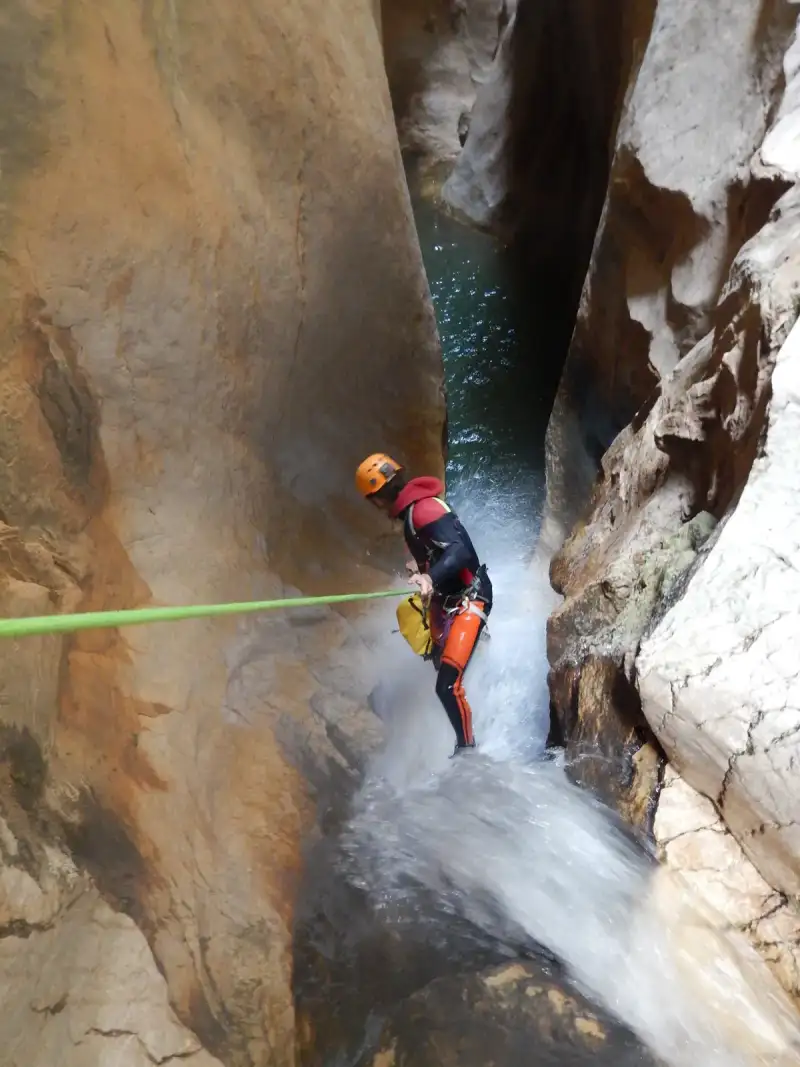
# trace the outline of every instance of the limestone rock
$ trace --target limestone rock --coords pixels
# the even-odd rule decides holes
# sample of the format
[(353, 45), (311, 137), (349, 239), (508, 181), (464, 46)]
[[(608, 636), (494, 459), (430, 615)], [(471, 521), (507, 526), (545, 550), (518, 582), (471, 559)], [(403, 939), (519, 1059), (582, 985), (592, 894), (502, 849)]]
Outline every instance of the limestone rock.
[(57, 1063), (72, 1067), (114, 1063), (126, 1067), (145, 1067), (179, 1058), (207, 1067), (220, 1063), (201, 1048), (198, 1038), (181, 1024), (170, 1007), (168, 990), (145, 937), (130, 917), (114, 911), (99, 898), (89, 879), (79, 870), (43, 800), (45, 768), (31, 735), (16, 734), (7, 726), (3, 735), (4, 759), (0, 767), (0, 985), (3, 1008), (3, 1063), (11, 1067)]
[[(636, 969), (630, 979), (639, 995), (651, 1040), (668, 1061), (689, 1065), (705, 1057), (721, 1065), (735, 1063), (751, 1067), (774, 1063), (775, 1067), (796, 1067), (800, 1062), (800, 1029), (796, 1001), (791, 1000), (754, 948), (697, 886), (691, 886), (685, 875), (663, 864), (656, 867), (647, 895), (631, 919), (631, 943), (658, 959), (665, 1004), (657, 1005), (647, 975)], [(699, 1004), (703, 1012), (684, 1034), (674, 1026), (676, 1016), (691, 1020)]]
[(493, 62), (478, 87), (470, 118), (467, 139), (441, 192), (443, 201), (458, 214), (479, 227), (489, 229), (496, 220), (507, 191), (506, 170), (506, 141), (511, 89), (511, 43), (514, 24), (515, 6), (506, 0), (509, 15), (508, 22), (500, 37)]
[(410, 1063), (418, 1067), (466, 1067), (491, 1063), (501, 1067), (558, 1064), (573, 1067), (587, 1064), (643, 1065), (651, 1060), (632, 1036), (534, 962), (522, 961), (501, 965), (479, 973), (435, 980), (410, 998), (385, 1025), (378, 1052), (372, 1051), (361, 1060), (362, 1067), (401, 1067)]
[[(714, 800), (727, 824), (768, 884), (795, 897), (800, 889), (800, 797), (794, 773), (800, 727), (799, 685), (796, 653), (797, 617), (793, 605), (799, 594), (796, 503), (800, 482), (793, 452), (800, 425), (800, 326), (795, 325), (781, 350), (772, 380), (772, 396), (766, 438), (736, 507), (704, 563), (692, 577), (682, 598), (671, 608), (643, 646), (637, 666), (644, 712), (681, 775), (698, 791)], [(800, 274), (795, 292), (800, 297)]]
[(477, 226), (494, 230), (520, 244), (532, 275), (545, 276), (555, 268), (567, 272), (576, 303), (604, 197), (613, 141), (623, 92), (638, 59), (652, 19), (656, 0), (610, 0), (600, 9), (589, 0), (573, 0), (567, 5), (554, 0), (521, 0), (508, 6), (508, 21), (487, 74), (482, 77), (471, 113), (467, 142), (441, 192), (444, 202)]
[[(396, 139), (378, 29), (371, 0), (279, 6), (246, 0), (143, 7), (131, 1), (71, 4), (67, 20), (56, 0), (12, 0), (0, 18), (0, 105), (3, 151), (0, 203), (0, 571), (3, 608), (18, 613), (260, 598), (298, 587), (306, 593), (373, 588), (401, 561), (382, 546), (385, 527), (353, 492), (353, 469), (366, 452), (385, 447), (411, 464), (440, 474), (443, 404), (439, 348)], [(110, 905), (127, 913), (146, 935), (178, 1016), (229, 1067), (292, 1060), (291, 925), (303, 834), (314, 829), (320, 792), (352, 779), (361, 739), (375, 726), (364, 695), (345, 685), (336, 652), (349, 633), (346, 615), (315, 619), (198, 621), (2, 646), (3, 778), (13, 780), (21, 737), (35, 780), (14, 785), (28, 817), (61, 827), (76, 864)], [(30, 920), (49, 922), (55, 904), (43, 885), (41, 900), (26, 882), (18, 898)], [(13, 1010), (0, 1007), (0, 1036), (13, 1024)]]
[(64, 845), (63, 839), (41, 807), (45, 768), (36, 745), (30, 736), (6, 729), (3, 738), (3, 760), (0, 766), (0, 922), (0, 938), (10, 935), (25, 937), (35, 932), (50, 929), (88, 888), (88, 881), (76, 866)]
[[(0, 642), (0, 706), (3, 710), (2, 726), (20, 735), (25, 731), (37, 747), (46, 754), (50, 751), (55, 725), (62, 639), (55, 636), (43, 636), (15, 642), (7, 640)], [(5, 572), (0, 580), (0, 617), (22, 617), (50, 614), (54, 608), (54, 598), (46, 584), (57, 570), (54, 563), (46, 575), (39, 576), (33, 560), (25, 553), (22, 560), (14, 560), (14, 548), (22, 547), (16, 534), (7, 528), (0, 531), (0, 543), (5, 549)], [(70, 595), (69, 583), (65, 583), (68, 599)]]
[(535, 305), (548, 309), (548, 343), (535, 358), (554, 359), (560, 367), (562, 354), (570, 344), (578, 303), (606, 193), (614, 140), (628, 82), (636, 68), (649, 31), (656, 0), (609, 0), (600, 6), (592, 0), (522, 0), (518, 7), (509, 49), (510, 81), (504, 153), (505, 198), (493, 228), (512, 246)]
[(556, 406), (548, 430), (548, 506), (568, 529), (573, 525), (591, 488), (599, 457), (662, 380), (708, 331), (732, 261), (743, 243), (759, 230), (786, 185), (780, 173), (751, 169), (750, 162), (764, 141), (771, 115), (780, 103), (783, 84), (782, 62), (797, 17), (794, 6), (781, 0), (766, 9), (756, 0), (726, 0), (713, 8), (686, 0), (660, 0), (640, 67), (631, 82), (617, 136), (607, 195)]
[(116, 913), (93, 895), (87, 894), (53, 927), (31, 933), (24, 941), (13, 935), (0, 939), (0, 987), (5, 1011), (16, 1023), (4, 1038), (3, 1061), (9, 1067), (47, 1067), (55, 1063), (68, 1067), (144, 1067), (176, 1061), (195, 1067), (221, 1067), (221, 1062), (206, 1052), (194, 1035), (181, 1025), (170, 1006), (166, 983), (158, 971), (145, 937), (129, 917)]
[[(766, 224), (735, 256), (715, 309), (713, 326), (660, 381), (658, 386), (606, 452), (588, 510), (551, 563), (551, 580), (566, 599), (549, 620), (548, 633), (555, 712), (563, 733), (572, 731), (574, 745), (587, 744), (608, 759), (609, 772), (624, 766), (631, 739), (631, 722), (643, 725), (636, 695), (620, 704), (620, 689), (611, 672), (603, 689), (584, 682), (596, 699), (583, 701), (588, 715), (580, 715), (581, 669), (597, 660), (619, 664), (628, 683), (635, 680), (633, 659), (652, 618), (677, 599), (717, 535), (708, 536), (735, 501), (755, 457), (763, 427), (774, 360), (797, 314), (798, 273), (792, 254), (798, 236), (798, 192), (792, 188), (779, 199)], [(549, 433), (564, 449), (566, 470), (585, 472), (584, 459), (569, 452), (568, 437), (555, 411)], [(584, 295), (584, 313), (607, 314), (608, 303), (590, 275)], [(770, 31), (777, 42), (785, 37), (782, 8)], [(600, 781), (599, 790), (618, 802), (612, 783)], [(753, 159), (753, 173), (765, 174), (763, 160)], [(598, 260), (593, 268), (605, 285), (606, 271)], [(553, 504), (559, 497), (559, 476), (555, 477)], [(786, 122), (778, 108), (775, 123)], [(616, 210), (610, 198), (606, 212)], [(648, 75), (645, 63), (639, 81)]]
[[(587, 703), (589, 727), (573, 711), (580, 682), (574, 671), (597, 656), (618, 664), (629, 682), (634, 680), (634, 660), (640, 642), (662, 604), (677, 599), (718, 518), (726, 514), (753, 460), (763, 424), (772, 367), (795, 314), (796, 268), (788, 253), (798, 233), (798, 199), (792, 190), (779, 202), (773, 219), (736, 259), (713, 333), (702, 340), (661, 385), (649, 408), (619, 436), (603, 459), (603, 476), (596, 489), (587, 520), (578, 526), (551, 563), (551, 579), (565, 599), (548, 620), (548, 653), (553, 670), (551, 680), (554, 708), (564, 738), (581, 747), (605, 734), (599, 753), (616, 752), (624, 767), (632, 723), (643, 726), (636, 696), (620, 704), (623, 689), (611, 674), (604, 690)], [(618, 775), (619, 763), (611, 759), (605, 766)], [(649, 714), (650, 727), (662, 738)]]
[(744, 932), (760, 953), (770, 964), (782, 986), (795, 997), (800, 996), (800, 917), (795, 906), (765, 882), (725, 825), (712, 803), (689, 786), (672, 767), (668, 766), (659, 798), (654, 828), (654, 835), (662, 859), (670, 869), (680, 872), (695, 894), (711, 906), (731, 928)]
[(551, 664), (551, 742), (565, 745), (569, 772), (578, 781), (589, 786), (637, 826), (650, 831), (661, 767), (660, 753), (642, 713), (634, 683), (634, 657), (655, 609), (674, 587), (713, 528), (713, 518), (705, 512), (671, 535), (660, 523), (658, 511), (645, 509), (636, 522), (620, 525), (603, 552), (601, 543), (589, 539), (592, 528), (577, 533), (553, 562), (551, 570), (557, 587), (567, 595), (563, 603), (552, 612), (547, 623), (548, 658)]
[(755, 161), (761, 172), (767, 177), (777, 175), (791, 182), (796, 181), (800, 170), (800, 142), (798, 138), (798, 125), (800, 121), (800, 35), (796, 26), (794, 38), (784, 57), (783, 65), (784, 89), (780, 104), (774, 117), (769, 131)]
[[(550, 577), (566, 599), (550, 622), (551, 660), (573, 672), (565, 688), (556, 670), (553, 691), (561, 717), (573, 714), (569, 702), (582, 685), (575, 668), (593, 670), (595, 661), (617, 647), (627, 679), (637, 684), (643, 717), (684, 781), (712, 801), (757, 871), (744, 876), (736, 858), (738, 909), (715, 889), (710, 897), (728, 911), (721, 923), (738, 926), (774, 965), (786, 989), (795, 992), (794, 925), (781, 895), (794, 896), (798, 886), (791, 769), (793, 754), (793, 617), (779, 606), (791, 601), (794, 470), (787, 458), (797, 432), (796, 363), (800, 276), (795, 253), (800, 237), (800, 187), (795, 185), (779, 197), (763, 226), (736, 251), (719, 294), (709, 294), (712, 328), (691, 347), (671, 371), (663, 363), (658, 385), (605, 454), (588, 511), (553, 560)], [(800, 173), (796, 147), (784, 136), (795, 99), (796, 44), (787, 54), (785, 92), (774, 100), (774, 122), (738, 178), (762, 207)], [(623, 718), (608, 689), (578, 729), (606, 738), (606, 750), (625, 755), (626, 726), (638, 705), (634, 696)], [(759, 55), (770, 72), (786, 39), (786, 10), (778, 4), (757, 28), (771, 46)], [(602, 286), (609, 277), (598, 259), (584, 294), (584, 313), (607, 314)], [(730, 871), (734, 856), (709, 827), (694, 827), (717, 852), (708, 861)], [(700, 198), (718, 187), (709, 171)], [(691, 278), (691, 256), (681, 267), (683, 283)], [(686, 319), (689, 340), (702, 315)], [(784, 947), (775, 945), (779, 928), (788, 940)], [(618, 211), (610, 197), (606, 212)], [(599, 725), (610, 715), (614, 727)], [(648, 69), (644, 63), (636, 92)]]
[(648, 833), (651, 829), (662, 762), (661, 754), (641, 718), (634, 689), (626, 678), (619, 658), (591, 656), (574, 665), (563, 662), (550, 672), (551, 722), (548, 745), (564, 746), (566, 759), (565, 770), (571, 779), (590, 789), (634, 826)]
[(451, 165), (460, 153), (477, 93), (492, 70), (500, 39), (513, 11), (515, 0), (389, 0), (382, 5), (382, 31), (387, 73), (401, 148), (428, 167), (438, 164)]

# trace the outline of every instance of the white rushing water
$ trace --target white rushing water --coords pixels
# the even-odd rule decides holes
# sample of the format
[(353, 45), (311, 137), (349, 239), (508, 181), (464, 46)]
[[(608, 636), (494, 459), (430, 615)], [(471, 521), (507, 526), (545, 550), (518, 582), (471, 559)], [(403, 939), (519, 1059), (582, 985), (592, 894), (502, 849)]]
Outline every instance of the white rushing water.
[(359, 870), (359, 879), (379, 901), (400, 900), (415, 884), (436, 895), (443, 909), (465, 916), (488, 933), (502, 937), (512, 926), (559, 957), (580, 990), (628, 1025), (660, 1060), (674, 1067), (739, 1067), (800, 1062), (788, 1044), (796, 1039), (792, 1011), (766, 968), (743, 943), (713, 929), (714, 920), (697, 908), (681, 882), (660, 869), (624, 834), (611, 814), (568, 780), (557, 762), (541, 760), (548, 722), (544, 628), (555, 599), (542, 568), (533, 567), (521, 547), (530, 542), (530, 520), (501, 494), (486, 491), (455, 502), (490, 571), (496, 593), (489, 640), (482, 641), (467, 674), (466, 689), (473, 711), (478, 750), (450, 760), (453, 732), (434, 694), (434, 668), (417, 660), (393, 629), (393, 606), (382, 605), (371, 619), (375, 632), (383, 633), (375, 653), (383, 679), (374, 701), (387, 729), (386, 745), (373, 761), (357, 799), (344, 846)]

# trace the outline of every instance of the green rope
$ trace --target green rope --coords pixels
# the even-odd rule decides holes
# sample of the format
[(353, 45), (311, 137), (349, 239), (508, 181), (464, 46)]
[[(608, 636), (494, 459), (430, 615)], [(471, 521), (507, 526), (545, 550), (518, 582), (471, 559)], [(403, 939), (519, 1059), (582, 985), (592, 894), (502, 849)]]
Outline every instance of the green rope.
[(299, 597), (275, 600), (186, 606), (158, 607), (114, 611), (0, 619), (0, 637), (12, 638), (70, 632), (92, 629), (125, 626), (266, 611), (290, 607), (306, 607), (410, 595), (405, 590), (390, 590), (380, 592), (345, 594), (310, 597)]

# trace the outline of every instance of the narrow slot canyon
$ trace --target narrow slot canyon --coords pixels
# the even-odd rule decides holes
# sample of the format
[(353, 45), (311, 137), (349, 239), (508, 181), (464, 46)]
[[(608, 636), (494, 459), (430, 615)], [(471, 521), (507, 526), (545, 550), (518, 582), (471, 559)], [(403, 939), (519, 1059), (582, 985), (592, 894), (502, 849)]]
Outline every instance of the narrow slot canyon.
[[(485, 706), (497, 702), (498, 722), (488, 725), (499, 742), (498, 758), (541, 759), (547, 734), (546, 660), (536, 630), (543, 635), (546, 609), (540, 601), (544, 574), (538, 573), (522, 596), (509, 597), (522, 569), (536, 568), (536, 548), (545, 506), (545, 434), (567, 350), (610, 164), (615, 99), (622, 79), (621, 56), (604, 54), (604, 42), (577, 12), (575, 25), (565, 25), (557, 10), (523, 5), (510, 20), (504, 2), (474, 6), (387, 3), (382, 12), (384, 55), (418, 236), (443, 352), (447, 406), (447, 492), (486, 553), (507, 616), (495, 638), (508, 646), (474, 681)], [(494, 913), (488, 926), (469, 917), (470, 904), (444, 902), (440, 889), (410, 875), (388, 891), (383, 907), (371, 900), (358, 833), (345, 849), (333, 829), (310, 859), (296, 945), (295, 991), (307, 1063), (372, 1062), (381, 1043), (400, 1043), (402, 1060), (432, 1064), (442, 1040), (476, 1063), (505, 1047), (509, 1062), (524, 1055), (528, 1041), (551, 1026), (553, 1001), (570, 1005), (545, 1054), (547, 1063), (596, 1062), (601, 1033), (609, 1063), (641, 1062), (642, 1050), (631, 1033), (570, 987), (557, 960), (522, 926)], [(471, 218), (448, 202), (445, 180), (470, 142), (460, 121), (474, 101), (475, 69), (491, 78), (506, 63), (510, 83), (505, 100), (493, 101), (503, 141), (494, 191), (499, 201), (492, 217)], [(433, 739), (438, 713), (423, 675), (393, 698), (398, 679), (391, 668), (376, 701), (390, 728)], [(524, 149), (527, 138), (545, 143), (567, 119), (573, 152), (554, 156), (550, 190)], [(530, 74), (555, 29), (564, 55), (531, 83)], [(482, 995), (510, 967), (513, 995), (508, 1007)], [(547, 98), (553, 125), (539, 131), (535, 119)], [(408, 773), (401, 757), (376, 777)], [(549, 230), (545, 233), (534, 205), (546, 203)], [(509, 680), (503, 687), (486, 674), (493, 669)], [(381, 658), (393, 656), (391, 645), (380, 644)], [(424, 752), (414, 755), (431, 774)]]
[(353, 472), (368, 453), (386, 450), (412, 473), (438, 476), (491, 574), (495, 605), (466, 676), (478, 747), (451, 760), (453, 730), (435, 693), (435, 669), (404, 645), (391, 599), (0, 639), (0, 1067), (146, 1067), (180, 1061), (195, 1067), (800, 1067), (797, 760), (800, 719), (796, 437), (800, 413), (800, 50), (792, 0), (605, 0), (305, 0), (283, 9), (266, 0), (153, 3), (9, 0), (0, 26), (0, 618), (406, 590), (401, 529), (358, 496)]

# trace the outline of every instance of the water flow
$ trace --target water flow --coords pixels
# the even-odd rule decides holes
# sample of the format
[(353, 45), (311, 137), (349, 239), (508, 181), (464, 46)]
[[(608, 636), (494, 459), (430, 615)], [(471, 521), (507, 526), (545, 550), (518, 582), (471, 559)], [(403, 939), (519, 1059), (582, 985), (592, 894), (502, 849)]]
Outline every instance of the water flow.
[[(451, 730), (432, 692), (433, 674), (411, 656), (390, 681), (380, 710), (387, 724), (387, 745), (372, 761), (343, 843), (360, 887), (368, 890), (378, 907), (412, 909), (421, 889), (439, 905), (426, 921), (440, 925), (448, 915), (463, 917), (491, 936), (543, 945), (563, 962), (579, 989), (633, 1030), (670, 1067), (731, 1067), (800, 1062), (789, 1046), (797, 1039), (793, 1010), (762, 962), (738, 937), (715, 929), (715, 919), (695, 902), (682, 882), (658, 866), (606, 808), (568, 781), (559, 763), (539, 759), (546, 731), (546, 707), (541, 698), (541, 649), (536, 647), (548, 605), (534, 574), (500, 561), (495, 570), (497, 594), (492, 638), (481, 646), (467, 676), (467, 692), (473, 707), (478, 750), (449, 761)], [(474, 501), (473, 527), (480, 529), (480, 506)], [(496, 513), (491, 502), (484, 500), (488, 515)]]
[[(466, 678), (479, 749), (450, 761), (453, 733), (433, 692), (433, 669), (416, 658), (393, 633), (392, 605), (376, 607), (371, 626), (380, 637), (371, 662), (381, 664), (381, 682), (374, 694), (375, 708), (386, 724), (386, 743), (369, 768), (342, 845), (350, 875), (386, 915), (417, 909), (419, 921), (438, 926), (455, 914), (506, 942), (510, 935), (544, 945), (563, 961), (578, 987), (635, 1031), (670, 1067), (730, 1067), (799, 1062), (787, 1045), (795, 1038), (793, 1013), (766, 969), (743, 944), (714, 929), (714, 918), (700, 911), (681, 883), (660, 870), (605, 809), (568, 781), (558, 763), (542, 760), (548, 713), (543, 625), (555, 599), (541, 568), (530, 561), (544, 481), (533, 452), (510, 450), (508, 433), (495, 433), (473, 396), (483, 388), (486, 366), (481, 364), (480, 330), (465, 331), (452, 303), (466, 289), (465, 312), (486, 325), (494, 296), (473, 259), (460, 288), (448, 273), (458, 255), (457, 237), (442, 241), (441, 224), (417, 212), (446, 354), (450, 352), (450, 402), (458, 394), (461, 404), (451, 421), (450, 495), (489, 567), (496, 593), (489, 638), (481, 641)], [(473, 393), (458, 392), (471, 377)]]

